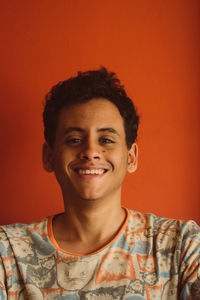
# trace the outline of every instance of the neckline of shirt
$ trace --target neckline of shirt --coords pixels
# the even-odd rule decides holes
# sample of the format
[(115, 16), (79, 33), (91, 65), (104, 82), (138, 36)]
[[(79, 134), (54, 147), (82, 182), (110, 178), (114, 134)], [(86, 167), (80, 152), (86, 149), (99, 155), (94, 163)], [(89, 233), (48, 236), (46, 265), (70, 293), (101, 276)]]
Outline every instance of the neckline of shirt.
[(53, 245), (57, 248), (56, 249), (66, 254), (73, 256), (90, 256), (96, 254), (100, 252), (112, 244), (120, 235), (126, 226), (130, 215), (130, 211), (125, 207), (123, 207), (126, 213), (126, 217), (124, 222), (121, 228), (117, 233), (113, 239), (105, 245), (99, 249), (93, 252), (86, 254), (74, 253), (64, 250), (61, 248), (59, 246), (54, 236), (52, 224), (54, 216), (55, 215), (48, 217), (47, 226), (48, 236)]

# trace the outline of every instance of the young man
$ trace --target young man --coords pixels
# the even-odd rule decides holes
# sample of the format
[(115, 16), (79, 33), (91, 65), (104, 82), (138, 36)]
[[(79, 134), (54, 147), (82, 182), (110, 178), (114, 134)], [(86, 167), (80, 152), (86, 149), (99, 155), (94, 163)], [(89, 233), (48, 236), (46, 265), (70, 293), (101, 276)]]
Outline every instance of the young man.
[(18, 224), (2, 226), (0, 234), (1, 238), (0, 249), (1, 256), (0, 275), (0, 291), (1, 299), (63, 299), (67, 300), (90, 299), (124, 299), (128, 300), (155, 299), (200, 299), (200, 229), (194, 222), (184, 222), (156, 217), (150, 214), (144, 214), (121, 207), (121, 187), (127, 171), (131, 173), (137, 169), (138, 150), (136, 142), (138, 123), (138, 117), (134, 106), (115, 75), (102, 68), (101, 70), (78, 73), (77, 77), (64, 81), (53, 87), (46, 97), (46, 103), (44, 111), (44, 132), (46, 141), (43, 147), (43, 160), (45, 171), (54, 172), (62, 191), (65, 208), (64, 213), (30, 224)]

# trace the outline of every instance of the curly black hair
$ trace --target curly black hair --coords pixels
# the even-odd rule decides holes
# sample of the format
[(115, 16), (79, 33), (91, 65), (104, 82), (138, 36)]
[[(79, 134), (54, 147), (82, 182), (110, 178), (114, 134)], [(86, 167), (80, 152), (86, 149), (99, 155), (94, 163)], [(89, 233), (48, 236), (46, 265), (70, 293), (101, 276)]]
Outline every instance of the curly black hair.
[(98, 70), (94, 70), (83, 72), (78, 72), (77, 76), (61, 82), (54, 86), (52, 88), (49, 93), (45, 96), (45, 105), (43, 114), (44, 130), (44, 136), (47, 143), (53, 148), (56, 132), (58, 117), (62, 108), (73, 104), (86, 102), (93, 98), (104, 98), (116, 105), (124, 121), (124, 125), (126, 137), (126, 143), (129, 150), (137, 137), (137, 133), (139, 120), (134, 104), (127, 95), (123, 86), (114, 72), (109, 72), (104, 66)]

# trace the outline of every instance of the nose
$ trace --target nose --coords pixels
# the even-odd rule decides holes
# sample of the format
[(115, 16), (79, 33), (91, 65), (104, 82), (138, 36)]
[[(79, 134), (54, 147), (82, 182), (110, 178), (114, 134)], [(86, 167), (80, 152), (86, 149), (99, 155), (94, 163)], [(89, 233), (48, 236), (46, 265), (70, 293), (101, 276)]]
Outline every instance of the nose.
[(79, 158), (83, 160), (84, 159), (89, 161), (96, 160), (100, 159), (101, 157), (101, 148), (100, 150), (101, 146), (92, 141), (87, 141), (83, 146), (83, 148), (79, 154)]

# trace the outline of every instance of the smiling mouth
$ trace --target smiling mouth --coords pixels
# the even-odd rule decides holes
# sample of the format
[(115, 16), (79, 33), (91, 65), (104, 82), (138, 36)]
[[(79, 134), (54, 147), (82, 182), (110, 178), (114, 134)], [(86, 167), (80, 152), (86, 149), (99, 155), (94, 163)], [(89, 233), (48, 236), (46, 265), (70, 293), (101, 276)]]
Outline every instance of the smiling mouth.
[(80, 175), (101, 175), (107, 172), (107, 170), (105, 169), (75, 169), (75, 172), (79, 174)]

